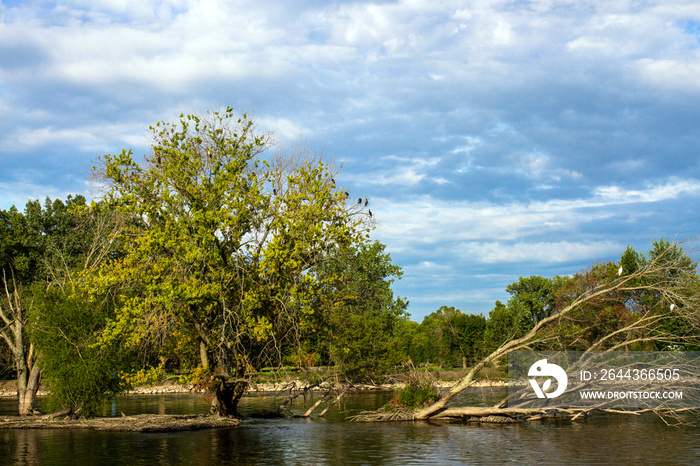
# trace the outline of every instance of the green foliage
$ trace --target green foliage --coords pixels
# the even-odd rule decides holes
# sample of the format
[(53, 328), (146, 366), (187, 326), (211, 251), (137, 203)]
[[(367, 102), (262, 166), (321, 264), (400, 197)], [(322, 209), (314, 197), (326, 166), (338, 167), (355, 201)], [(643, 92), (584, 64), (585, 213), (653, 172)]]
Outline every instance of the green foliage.
[(619, 275), (630, 275), (638, 271), (642, 267), (646, 264), (646, 259), (643, 254), (640, 253), (630, 246), (628, 245), (624, 252), (622, 254), (620, 260), (620, 267), (622, 267), (622, 273)]
[(523, 307), (509, 308), (500, 301), (496, 301), (494, 309), (490, 311), (486, 327), (484, 341), (485, 346), (489, 351), (493, 351), (508, 341), (522, 336), (527, 333), (531, 327), (530, 314)]
[(165, 371), (161, 366), (155, 367), (141, 368), (137, 371), (129, 372), (120, 371), (118, 375), (121, 380), (121, 384), (127, 387), (152, 386), (164, 379), (166, 375)]
[[(24, 310), (31, 310), (29, 315), (15, 315), (15, 337), (22, 347), (15, 360), (26, 363), (25, 372), (34, 362), (30, 356), (38, 357), (35, 367), (41, 369), (45, 379), (53, 384), (49, 405), (82, 409), (82, 414), (93, 415), (105, 393), (118, 389), (111, 372), (106, 376), (102, 369), (109, 368), (107, 353), (95, 353), (90, 345), (104, 324), (105, 314), (93, 310), (105, 308), (106, 302), (97, 305), (79, 290), (82, 272), (111, 257), (108, 253), (115, 251), (116, 244), (107, 232), (110, 225), (114, 225), (113, 215), (96, 204), (88, 206), (82, 196), (68, 197), (66, 201), (46, 199), (43, 205), (37, 201), (29, 201), (23, 213), (14, 208), (0, 213), (0, 259), (9, 284), (19, 296)], [(30, 344), (34, 345), (34, 351), (29, 350)]]
[(166, 358), (173, 354), (172, 348), (189, 345), (188, 355), (198, 354), (200, 366), (225, 375), (248, 376), (264, 365), (278, 365), (282, 355), (320, 322), (346, 292), (342, 278), (326, 271), (325, 264), (331, 250), (361, 245), (371, 225), (370, 217), (334, 184), (335, 172), (314, 157), (284, 156), (267, 162), (260, 155), (272, 144), (268, 136), (255, 133), (254, 122), (245, 115), (237, 118), (231, 108), (205, 116), (181, 116), (177, 123), (159, 123), (152, 127), (153, 139), (152, 151), (140, 165), (127, 150), (103, 157), (100, 175), (111, 190), (107, 198), (113, 208), (136, 220), (122, 234), (126, 253), (122, 259), (106, 263), (100, 272), (92, 276), (91, 286), (94, 291), (117, 288), (121, 302), (101, 338), (104, 345), (119, 340), (134, 348), (150, 347)]
[(424, 406), (433, 403), (437, 398), (437, 392), (432, 387), (424, 386), (407, 385), (406, 387), (397, 390), (397, 401), (408, 408), (415, 408)]
[(556, 291), (561, 285), (565, 279), (561, 277), (555, 277), (551, 279), (539, 276), (531, 276), (526, 278), (520, 276), (518, 281), (507, 286), (506, 291), (512, 295), (506, 306), (517, 314), (524, 315), (528, 315), (530, 321), (533, 326), (539, 321), (551, 315), (555, 311), (556, 303)]
[[(681, 296), (690, 297), (697, 296), (700, 291), (700, 283), (697, 276), (696, 264), (686, 253), (680, 244), (672, 242), (667, 237), (652, 241), (652, 245), (646, 255), (633, 249), (629, 246), (621, 257), (620, 263), (626, 275), (636, 270), (628, 268), (632, 257), (639, 268), (663, 267), (663, 272), (633, 283), (639, 285), (650, 284), (653, 280), (669, 289), (677, 291)], [(664, 350), (669, 348), (666, 335), (673, 335), (684, 340), (675, 342), (671, 347), (678, 350), (694, 351), (700, 348), (700, 339), (697, 330), (697, 322), (690, 321), (683, 314), (683, 302), (667, 299), (668, 293), (661, 292), (658, 286), (651, 289), (628, 293), (625, 298), (625, 306), (632, 319), (651, 308), (655, 314), (665, 316), (661, 325), (654, 331), (659, 335), (656, 341), (647, 343), (640, 349), (653, 350)]]
[(342, 293), (333, 305), (325, 320), (311, 339), (318, 347), (318, 353), (327, 353), (330, 362), (338, 368), (352, 381), (370, 381), (373, 377), (392, 371), (395, 365), (404, 363), (407, 357), (399, 340), (399, 332), (408, 318), (406, 313), (407, 301), (394, 297), (391, 287), (393, 280), (401, 276), (401, 268), (392, 264), (390, 255), (384, 252), (385, 246), (378, 242), (354, 247), (338, 248), (330, 252), (323, 269), (323, 275), (340, 277)]
[[(46, 264), (47, 252), (59, 247), (73, 252), (84, 249), (85, 243), (91, 240), (83, 235), (73, 234), (80, 226), (79, 211), (86, 207), (85, 198), (79, 195), (74, 197), (69, 195), (65, 202), (58, 199), (53, 201), (47, 197), (43, 205), (37, 200), (27, 202), (24, 212), (18, 211), (14, 206), (6, 211), (0, 211), (0, 267), (8, 277), (14, 276), (18, 284), (29, 286), (33, 281), (46, 280), (51, 271)], [(68, 266), (73, 266), (82, 258), (77, 254), (68, 254), (69, 262)]]
[(555, 326), (551, 327), (540, 337), (539, 349), (576, 350), (608, 350), (612, 349), (641, 350), (694, 349), (698, 343), (697, 322), (692, 315), (682, 309), (685, 302), (694, 307), (695, 297), (700, 289), (694, 263), (685, 253), (680, 245), (661, 239), (652, 243), (652, 247), (646, 255), (628, 246), (621, 255), (619, 263), (599, 263), (566, 279), (561, 279), (552, 289), (555, 296), (554, 312), (579, 297), (618, 283), (624, 284), (579, 305)]
[(411, 409), (425, 406), (431, 404), (437, 400), (439, 394), (435, 386), (435, 378), (432, 373), (425, 371), (413, 370), (407, 374), (405, 386), (396, 390), (396, 400), (402, 405)]
[(36, 339), (42, 343), (38, 362), (44, 370), (50, 391), (47, 403), (48, 410), (70, 409), (75, 413), (88, 417), (99, 414), (104, 401), (123, 388), (122, 380), (116, 375), (123, 369), (128, 367), (128, 353), (118, 346), (96, 346), (97, 338), (106, 321), (108, 309), (92, 302), (82, 295), (67, 295), (55, 288), (37, 293), (39, 312), (33, 316)]
[(472, 363), (483, 355), (483, 344), (486, 327), (486, 319), (480, 315), (465, 314), (453, 307), (444, 306), (427, 316), (417, 328), (413, 338), (413, 345), (409, 352), (414, 363), (434, 362), (449, 367), (456, 365), (465, 366)]

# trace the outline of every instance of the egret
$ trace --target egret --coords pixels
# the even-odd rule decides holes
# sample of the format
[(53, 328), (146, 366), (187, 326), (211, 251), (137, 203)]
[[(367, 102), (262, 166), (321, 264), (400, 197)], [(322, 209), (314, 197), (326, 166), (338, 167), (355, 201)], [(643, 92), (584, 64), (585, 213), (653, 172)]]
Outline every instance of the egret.
[(623, 266), (620, 266), (618, 270), (618, 276), (621, 276), (623, 272)]

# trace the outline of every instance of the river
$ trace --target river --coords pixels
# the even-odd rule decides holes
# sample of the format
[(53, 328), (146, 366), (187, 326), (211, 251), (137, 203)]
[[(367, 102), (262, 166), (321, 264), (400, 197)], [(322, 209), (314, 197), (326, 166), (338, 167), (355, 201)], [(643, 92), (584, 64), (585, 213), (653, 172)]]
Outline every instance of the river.
[[(507, 463), (528, 464), (589, 464), (593, 463), (654, 464), (697, 464), (700, 460), (700, 427), (670, 427), (654, 416), (593, 416), (577, 422), (551, 420), (516, 424), (466, 424), (413, 422), (391, 423), (351, 423), (344, 420), (346, 415), (361, 409), (373, 409), (385, 403), (392, 395), (386, 391), (350, 394), (342, 407), (331, 409), (326, 418), (258, 420), (252, 419), (235, 428), (172, 433), (117, 433), (82, 430), (22, 430), (0, 429), (0, 465), (162, 465), (185, 464), (201, 465), (236, 464), (479, 464)], [(105, 415), (130, 415), (142, 413), (191, 414), (207, 412), (207, 404), (195, 395), (174, 394), (170, 395), (122, 395), (105, 406)], [(462, 395), (461, 404), (487, 406), (504, 393), (474, 389)], [(279, 401), (269, 396), (253, 395), (242, 400), (241, 410), (244, 414), (263, 407), (269, 408)], [(16, 406), (14, 399), (0, 398), (0, 415), (13, 414)], [(291, 406), (295, 413), (304, 412), (302, 399)]]

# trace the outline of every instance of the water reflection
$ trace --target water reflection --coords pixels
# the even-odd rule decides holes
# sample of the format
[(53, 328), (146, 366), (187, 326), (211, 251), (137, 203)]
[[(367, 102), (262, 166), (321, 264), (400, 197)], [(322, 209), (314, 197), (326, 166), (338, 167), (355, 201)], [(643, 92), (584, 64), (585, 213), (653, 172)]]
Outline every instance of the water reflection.
[[(177, 464), (428, 464), (499, 463), (503, 462), (555, 464), (590, 463), (657, 463), (694, 464), (700, 455), (700, 429), (693, 427), (675, 428), (667, 426), (653, 415), (640, 417), (608, 416), (592, 417), (581, 422), (555, 421), (501, 425), (486, 424), (482, 425), (412, 422), (384, 424), (359, 424), (343, 422), (345, 414), (361, 409), (373, 409), (389, 400), (389, 392), (350, 395), (343, 406), (330, 410), (328, 419), (302, 419), (250, 420), (240, 427), (227, 429), (155, 434), (94, 432), (81, 430), (0, 430), (0, 464), (98, 464), (102, 465), (143, 464), (169, 465)], [(196, 396), (183, 395), (120, 396), (105, 406), (108, 415), (113, 411), (127, 415), (141, 413), (202, 413), (207, 411), (207, 403)], [(494, 403), (501, 394), (475, 390), (462, 395), (464, 403), (486, 405)], [(273, 406), (275, 399), (254, 396), (244, 399), (242, 412)], [(0, 410), (5, 413), (13, 400), (1, 399)], [(304, 412), (303, 399), (291, 407), (296, 412)]]

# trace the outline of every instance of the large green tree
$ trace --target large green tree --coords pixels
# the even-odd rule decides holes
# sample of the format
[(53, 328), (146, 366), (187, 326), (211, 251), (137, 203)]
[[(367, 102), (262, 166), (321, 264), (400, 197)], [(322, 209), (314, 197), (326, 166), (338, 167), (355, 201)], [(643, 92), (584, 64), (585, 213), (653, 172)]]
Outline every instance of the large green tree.
[(327, 349), (329, 360), (349, 382), (366, 382), (393, 369), (395, 365), (404, 363), (407, 357), (399, 341), (399, 333), (402, 329), (403, 321), (409, 319), (406, 310), (408, 303), (405, 299), (394, 297), (390, 284), (402, 274), (400, 267), (393, 265), (389, 254), (384, 251), (385, 246), (378, 242), (335, 250), (330, 255), (323, 274), (340, 277), (345, 291), (326, 315), (327, 320), (320, 328), (319, 340)]
[[(59, 247), (72, 251), (86, 239), (82, 234), (72, 234), (76, 226), (75, 209), (85, 206), (85, 199), (81, 196), (68, 196), (66, 201), (46, 199), (43, 205), (37, 200), (29, 201), (22, 213), (14, 206), (6, 211), (0, 211), (0, 286), (2, 293), (0, 300), (0, 339), (10, 350), (17, 378), (18, 408), (19, 415), (30, 414), (34, 409), (34, 403), (42, 372), (36, 361), (37, 353), (30, 329), (30, 313), (38, 311), (34, 297), (34, 290), (43, 288), (52, 281), (52, 268), (48, 263), (51, 254)], [(62, 266), (70, 267), (78, 258), (71, 254), (66, 254)]]
[(53, 239), (48, 245), (43, 263), (47, 277), (46, 281), (34, 285), (34, 308), (32, 312), (32, 334), (38, 348), (37, 358), (50, 387), (47, 405), (50, 409), (59, 409), (86, 416), (99, 414), (103, 401), (123, 387), (116, 373), (133, 368), (134, 357), (118, 340), (109, 345), (98, 345), (100, 336), (119, 301), (118, 297), (105, 293), (97, 293), (89, 287), (89, 279), (104, 263), (122, 259), (121, 242), (116, 239), (124, 224), (123, 217), (97, 202), (89, 206), (84, 204), (70, 206), (69, 213), (72, 220), (61, 236)]
[(565, 279), (561, 277), (547, 278), (539, 276), (532, 276), (528, 277), (519, 277), (518, 281), (511, 284), (506, 287), (506, 291), (512, 295), (508, 301), (507, 306), (516, 312), (527, 315), (533, 327), (539, 321), (551, 315), (555, 311), (556, 303), (556, 290), (564, 283)]
[[(103, 262), (118, 257), (113, 234), (119, 223), (110, 211), (97, 204), (88, 207), (83, 196), (69, 197), (65, 200), (29, 201), (22, 213), (15, 208), (0, 213), (0, 256), (3, 262), (1, 281), (3, 294), (0, 304), (0, 341), (4, 341), (12, 355), (17, 377), (19, 414), (27, 414), (33, 411), (35, 398), (42, 376), (50, 382), (52, 405), (94, 415), (105, 387), (113, 385), (114, 366), (104, 356), (108, 354), (91, 346), (96, 337), (95, 332), (105, 326), (105, 310), (110, 309), (105, 299), (88, 301), (81, 286), (83, 274)], [(95, 383), (101, 378), (103, 385)]]
[(181, 116), (177, 123), (160, 123), (151, 128), (153, 138), (152, 151), (139, 163), (129, 151), (104, 156), (97, 172), (110, 191), (106, 199), (114, 208), (136, 220), (122, 237), (127, 251), (123, 259), (108, 263), (94, 279), (94, 289), (120, 289), (121, 303), (103, 336), (103, 343), (119, 338), (134, 346), (179, 338), (194, 342), (198, 346), (202, 369), (209, 371), (213, 396), (212, 411), (224, 416), (237, 415), (236, 404), (246, 389), (249, 376), (260, 366), (284, 355), (287, 345), (296, 344), (321, 313), (328, 311), (344, 292), (341, 277), (323, 274), (322, 267), (330, 250), (358, 245), (365, 241), (372, 220), (363, 203), (349, 200), (349, 194), (335, 185), (335, 170), (305, 153), (294, 156), (279, 155), (266, 162), (261, 154), (272, 145), (269, 136), (256, 131), (252, 119), (228, 109), (203, 116)]
[(438, 310), (426, 316), (416, 330), (413, 338), (414, 344), (410, 354), (416, 363), (431, 361), (446, 366), (452, 366), (459, 363), (464, 368), (482, 353), (487, 320), (481, 315), (466, 314), (451, 306), (441, 306)]

